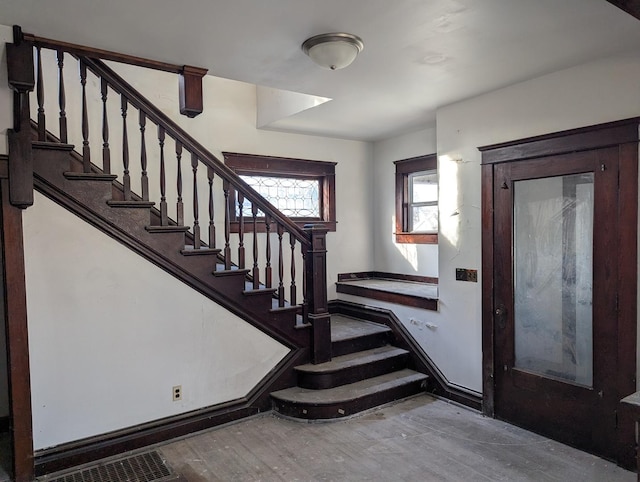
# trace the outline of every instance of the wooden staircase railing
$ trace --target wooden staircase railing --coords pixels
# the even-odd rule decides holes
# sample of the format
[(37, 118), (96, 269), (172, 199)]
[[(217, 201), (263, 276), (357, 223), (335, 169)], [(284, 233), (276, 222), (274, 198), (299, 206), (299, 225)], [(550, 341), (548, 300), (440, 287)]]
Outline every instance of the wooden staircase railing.
[[(50, 141), (54, 135), (59, 142), (81, 145), (82, 169), (85, 175), (120, 173), (123, 189), (123, 199), (114, 199), (113, 205), (133, 205), (140, 202), (155, 203), (159, 208), (159, 225), (149, 227), (154, 232), (184, 230), (192, 243), (184, 248), (192, 254), (216, 250), (220, 261), (211, 268), (220, 271), (247, 270), (253, 289), (273, 289), (275, 309), (295, 309), (312, 330), (311, 358), (316, 364), (330, 359), (330, 340), (326, 277), (326, 229), (312, 226), (299, 227), (247, 184), (228, 167), (102, 61), (66, 51), (64, 42), (52, 50), (52, 40), (43, 43), (21, 40), (32, 48), (12, 52), (16, 56), (36, 55), (33, 64), (23, 58), (8, 67), (22, 71), (10, 73), (8, 78), (35, 78), (35, 101), (30, 116), (37, 125), (37, 141)], [(29, 122), (29, 89), (24, 86), (13, 86), (20, 101), (16, 110), (16, 124), (24, 141), (24, 128)], [(77, 64), (79, 85), (71, 86), (69, 72)], [(231, 231), (231, 210), (235, 210), (239, 224), (238, 234)], [(15, 149), (11, 156), (23, 158), (31, 154)], [(29, 171), (29, 159), (14, 162)], [(229, 195), (231, 188), (237, 193), (237, 207)], [(250, 220), (243, 216), (243, 206), (250, 207)], [(256, 227), (258, 223), (266, 223), (264, 233)], [(47, 117), (52, 109), (55, 113), (55, 122)], [(100, 168), (93, 163), (97, 157), (102, 159)], [(139, 195), (134, 192), (132, 185), (139, 186)], [(36, 72), (26, 72), (29, 67)]]

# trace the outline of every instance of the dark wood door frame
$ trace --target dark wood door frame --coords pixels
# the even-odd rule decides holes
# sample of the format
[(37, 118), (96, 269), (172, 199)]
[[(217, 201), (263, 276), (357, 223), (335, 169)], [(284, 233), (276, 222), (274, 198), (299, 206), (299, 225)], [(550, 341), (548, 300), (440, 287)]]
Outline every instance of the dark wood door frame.
[[(636, 383), (637, 278), (638, 157), (639, 118), (625, 120), (499, 144), (481, 147), (482, 157), (481, 176), (482, 190), (482, 321), (483, 379), (483, 413), (488, 416), (495, 417), (494, 344), (494, 210), (494, 168), (498, 163), (529, 159), (608, 147), (617, 147), (619, 151), (620, 174), (619, 179), (619, 212), (620, 226), (629, 226), (631, 229), (621, 229), (619, 233), (617, 258), (619, 291), (618, 296), (618, 386), (629, 390), (629, 395), (635, 391)], [(629, 465), (629, 461), (619, 461), (624, 465)]]
[(13, 461), (12, 465), (14, 480), (18, 482), (30, 481), (34, 479), (34, 460), (30, 380), (25, 273), (22, 219), (22, 210), (12, 205), (9, 200), (8, 161), (0, 155), (0, 212), (1, 238), (5, 319), (1, 320), (6, 328), (10, 415), (10, 427)]

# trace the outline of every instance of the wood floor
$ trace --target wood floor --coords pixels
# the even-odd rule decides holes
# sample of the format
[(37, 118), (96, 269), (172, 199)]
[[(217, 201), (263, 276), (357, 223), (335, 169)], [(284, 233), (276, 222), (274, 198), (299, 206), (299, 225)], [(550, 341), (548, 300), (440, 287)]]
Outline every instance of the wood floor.
[(533, 481), (636, 481), (636, 475), (620, 468), (614, 464), (502, 422), (483, 417), (478, 413), (423, 395), (348, 420), (330, 423), (300, 423), (267, 415), (203, 433), (158, 447), (169, 464), (189, 482), (220, 481)]

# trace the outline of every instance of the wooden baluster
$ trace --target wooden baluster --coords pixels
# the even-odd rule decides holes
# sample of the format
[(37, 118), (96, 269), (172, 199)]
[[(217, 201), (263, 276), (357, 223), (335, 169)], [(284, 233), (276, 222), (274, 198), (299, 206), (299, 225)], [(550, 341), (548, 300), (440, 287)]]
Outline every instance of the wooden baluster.
[(182, 147), (182, 143), (176, 139), (175, 149), (177, 162), (177, 189), (176, 220), (178, 226), (184, 226), (184, 208), (182, 194), (183, 187), (182, 184), (182, 172), (181, 167)]
[(259, 278), (258, 255), (259, 257), (258, 248), (258, 241), (257, 220), (258, 208), (256, 204), (252, 203), (253, 232), (253, 267), (252, 271), (253, 283), (253, 289), (259, 289), (259, 285), (260, 283)]
[(213, 188), (214, 176), (215, 174), (213, 168), (209, 167), (208, 166), (207, 171), (209, 190), (209, 248), (215, 249), (216, 243), (215, 237), (214, 212), (214, 193)]
[(160, 153), (160, 189), (161, 195), (160, 208), (161, 226), (168, 226), (168, 212), (166, 198), (166, 183), (165, 160), (164, 154), (165, 132), (164, 127), (158, 126), (158, 138)]
[(265, 279), (265, 284), (267, 288), (272, 288), (272, 278), (271, 255), (271, 240), (270, 242), (271, 219), (269, 215), (265, 214), (265, 220), (266, 242), (266, 256)]
[(58, 98), (60, 111), (59, 116), (59, 135), (62, 143), (68, 143), (66, 110), (66, 96), (63, 73), (64, 61), (64, 52), (60, 50), (57, 51), (58, 74), (59, 94)]
[(81, 59), (80, 62), (80, 76), (82, 88), (82, 127), (83, 147), (83, 151), (82, 155), (83, 159), (83, 172), (87, 173), (91, 173), (91, 164), (89, 140), (89, 133), (88, 112), (86, 90), (86, 85), (87, 67)]
[(101, 81), (101, 97), (103, 105), (103, 128), (102, 132), (103, 140), (103, 174), (110, 174), (110, 158), (109, 135), (109, 131), (107, 109), (107, 105), (108, 85), (106, 79), (102, 78)]
[(128, 103), (125, 96), (121, 94), (121, 110), (123, 122), (122, 151), (122, 157), (124, 170), (123, 179), (123, 185), (124, 201), (131, 201), (131, 190), (129, 168), (129, 149), (128, 144), (127, 121), (127, 111)]
[(240, 269), (245, 269), (245, 258), (244, 235), (244, 215), (243, 210), (244, 198), (243, 194), (236, 190), (237, 196), (237, 201), (239, 213), (238, 214), (238, 233), (239, 237), (238, 254), (238, 265)]
[(290, 238), (291, 256), (290, 264), (291, 266), (291, 275), (290, 298), (290, 302), (291, 306), (296, 305), (297, 303), (297, 291), (295, 279), (296, 272), (295, 265), (295, 246), (296, 240), (293, 233), (289, 233)]
[(225, 266), (225, 270), (231, 270), (231, 260), (230, 237), (230, 209), (231, 209), (229, 197), (229, 182), (225, 179), (223, 182), (224, 206), (225, 212), (224, 233), (225, 239), (224, 254)]
[(37, 99), (38, 107), (37, 111), (38, 133), (38, 141), (46, 141), (46, 122), (44, 104), (44, 84), (43, 75), (42, 58), (41, 47), (37, 47)]
[(285, 302), (284, 291), (284, 271), (283, 248), (283, 239), (284, 229), (282, 225), (278, 224), (277, 227), (277, 232), (279, 244), (278, 248), (279, 258), (278, 272), (279, 272), (278, 298), (278, 306), (283, 307)]
[(147, 172), (147, 157), (145, 136), (146, 124), (146, 115), (141, 109), (139, 112), (139, 124), (141, 135), (141, 181), (142, 199), (145, 201), (149, 201), (149, 184)]
[(200, 229), (199, 222), (199, 205), (198, 201), (197, 178), (198, 159), (196, 154), (192, 153), (191, 159), (191, 163), (193, 175), (193, 208), (194, 222), (193, 227), (194, 245), (194, 249), (200, 249), (201, 247)]

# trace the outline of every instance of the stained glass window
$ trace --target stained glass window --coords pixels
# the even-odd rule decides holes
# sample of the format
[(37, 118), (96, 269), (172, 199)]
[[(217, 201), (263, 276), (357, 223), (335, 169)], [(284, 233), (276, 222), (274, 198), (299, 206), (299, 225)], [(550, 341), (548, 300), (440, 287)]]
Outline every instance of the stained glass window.
[[(315, 179), (303, 179), (278, 177), (240, 175), (240, 177), (284, 214), (290, 217), (313, 218), (320, 218), (320, 192), (319, 181)], [(245, 200), (243, 204), (243, 216), (251, 216), (251, 203)]]

